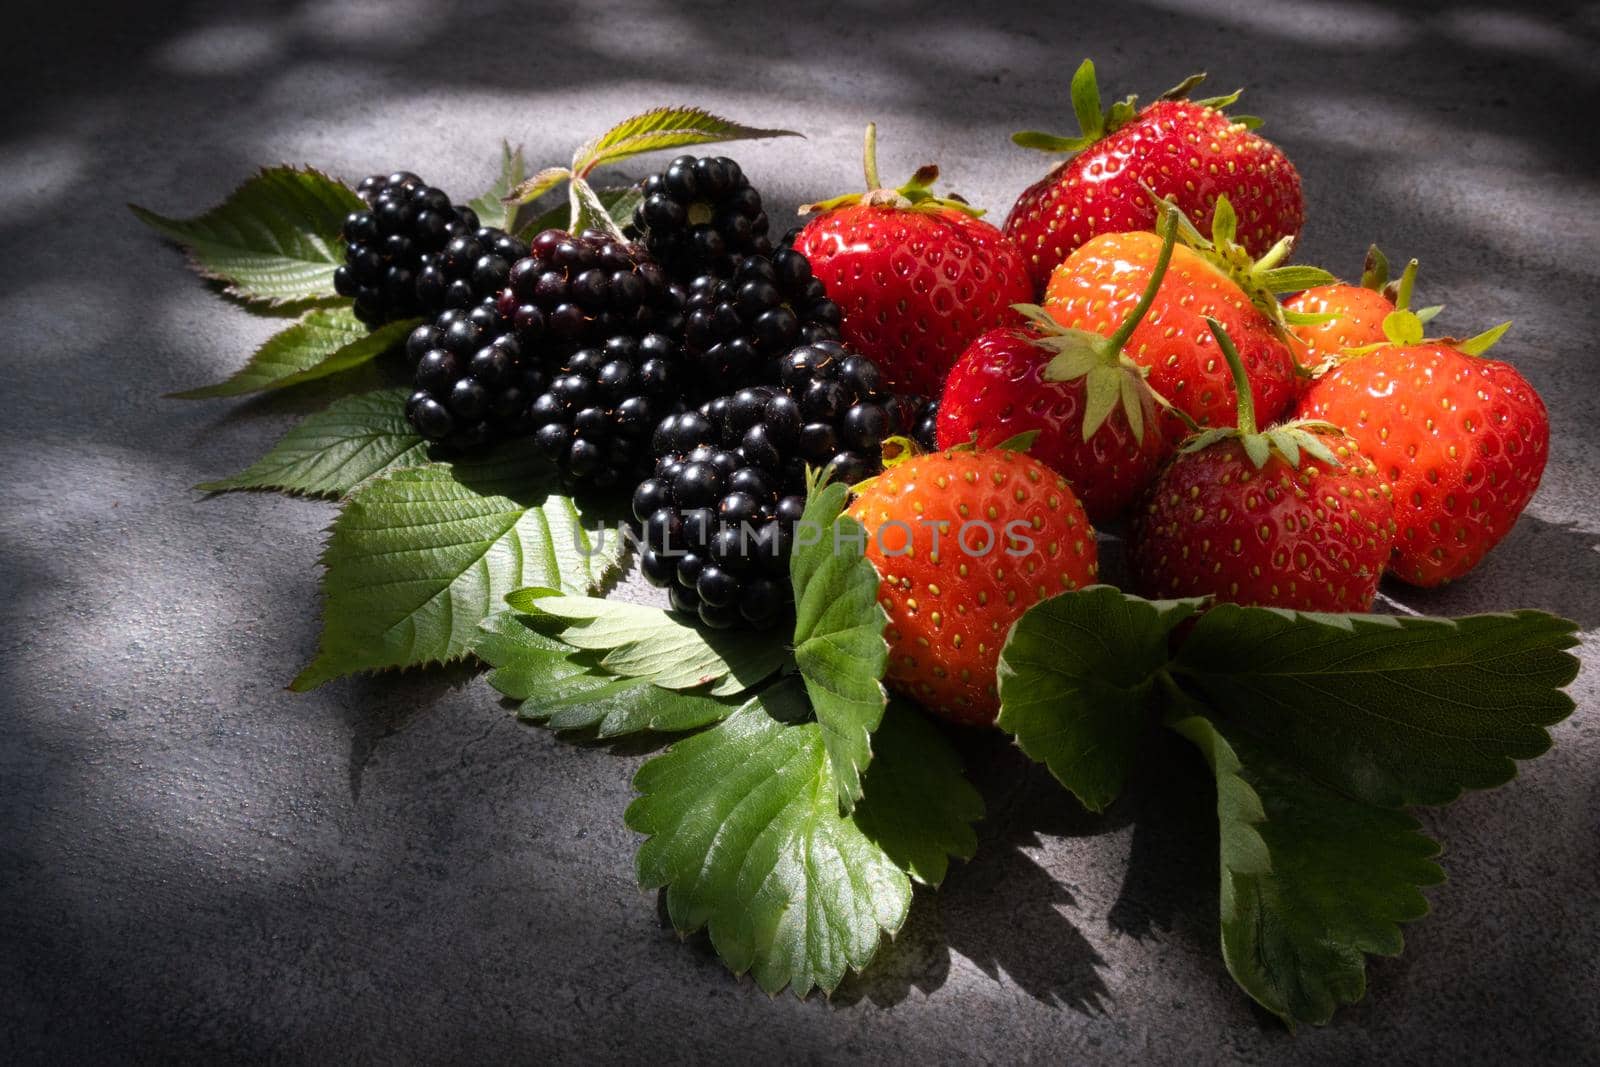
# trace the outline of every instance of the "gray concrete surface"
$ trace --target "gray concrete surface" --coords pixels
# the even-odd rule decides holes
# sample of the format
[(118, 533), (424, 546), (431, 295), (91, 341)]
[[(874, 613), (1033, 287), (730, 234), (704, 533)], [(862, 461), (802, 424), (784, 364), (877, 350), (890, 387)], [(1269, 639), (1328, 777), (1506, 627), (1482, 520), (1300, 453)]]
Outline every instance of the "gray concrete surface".
[[(8, 1062), (263, 1059), (295, 1061), (680, 1061), (748, 1053), (770, 1060), (1399, 1062), (1594, 1061), (1600, 1044), (1597, 984), (1600, 775), (1600, 528), (1594, 294), (1600, 271), (1595, 135), (1597, 8), (1168, 0), (1046, 17), (1026, 3), (857, 5), (413, 3), (36, 6), (10, 13), (0, 148), (0, 501), (0, 1058)], [(1093, 820), (1001, 744), (973, 741), (971, 761), (991, 804), (979, 859), (918, 901), (908, 928), (871, 973), (827, 1001), (772, 1000), (728, 975), (700, 941), (680, 944), (630, 877), (634, 839), (620, 824), (639, 751), (573, 746), (514, 722), (483, 682), (464, 672), (343, 681), (302, 697), (282, 689), (315, 648), (318, 546), (332, 506), (261, 495), (203, 499), (188, 486), (253, 460), (316, 395), (238, 404), (162, 401), (161, 393), (221, 377), (274, 328), (219, 301), (123, 209), (128, 200), (180, 215), (217, 201), (260, 162), (308, 161), (349, 177), (406, 164), (466, 197), (487, 182), (502, 134), (545, 164), (616, 118), (656, 103), (688, 100), (754, 123), (797, 126), (811, 137), (736, 150), (777, 207), (855, 186), (860, 125), (876, 118), (888, 174), (936, 157), (959, 189), (1000, 214), (1042, 163), (1007, 143), (1011, 129), (1065, 124), (1067, 76), (1089, 53), (1111, 87), (1156, 92), (1199, 66), (1246, 97), (1306, 176), (1306, 256), (1354, 272), (1369, 239), (1424, 259), (1423, 292), (1461, 332), (1516, 318), (1504, 347), (1552, 403), (1555, 438), (1545, 485), (1512, 537), (1472, 578), (1437, 594), (1395, 593), (1408, 608), (1443, 613), (1535, 605), (1580, 619), (1588, 662), (1554, 750), (1509, 787), (1425, 816), (1446, 843), (1449, 874), (1401, 957), (1372, 965), (1368, 1000), (1294, 1037), (1250, 1007), (1220, 966), (1207, 786), (1180, 754), (1157, 750), (1111, 815)]]

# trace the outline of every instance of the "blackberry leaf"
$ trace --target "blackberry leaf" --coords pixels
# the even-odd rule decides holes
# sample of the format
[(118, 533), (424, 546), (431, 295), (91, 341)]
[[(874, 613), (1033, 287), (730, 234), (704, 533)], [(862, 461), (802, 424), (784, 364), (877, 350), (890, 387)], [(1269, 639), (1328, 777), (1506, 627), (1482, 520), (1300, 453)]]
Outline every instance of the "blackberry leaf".
[(339, 497), (369, 478), (393, 469), (427, 462), (426, 442), (414, 432), (403, 412), (407, 389), (380, 389), (343, 398), (297, 424), (265, 455), (240, 474), (196, 486), (203, 491), (274, 490), (311, 496)]
[(933, 855), (941, 850), (970, 855), (976, 803), (942, 734), (904, 707), (890, 713), (907, 721), (885, 722), (881, 751), (868, 773), (869, 791), (852, 816), (841, 815), (821, 726), (807, 719), (804, 689), (792, 678), (767, 689), (719, 725), (683, 740), (642, 766), (633, 783), (642, 795), (627, 810), (626, 825), (649, 838), (638, 851), (637, 874), (644, 888), (665, 887), (668, 915), (680, 934), (708, 928), (712, 945), (734, 973), (750, 972), (760, 987), (773, 995), (786, 986), (802, 998), (814, 987), (830, 993), (850, 970), (860, 971), (870, 962), (883, 936), (899, 931), (912, 901), (908, 867), (924, 880), (937, 880), (947, 861)]
[(370, 332), (347, 306), (333, 309), (317, 308), (306, 313), (302, 318), (269, 339), (252, 356), (247, 364), (226, 380), (210, 385), (169, 394), (172, 398), (201, 399), (237, 396), (264, 390), (278, 389), (319, 379), (360, 366), (402, 343), (407, 335), (422, 320), (414, 319), (393, 322)]
[[(627, 223), (642, 198), (637, 187), (607, 188), (595, 190), (594, 194), (618, 228)], [(564, 198), (561, 203), (532, 218), (516, 231), (518, 236), (530, 238), (545, 229), (568, 229), (572, 221), (570, 200)]]
[(521, 702), (518, 713), (524, 719), (558, 730), (593, 730), (600, 739), (644, 731), (678, 732), (696, 729), (724, 719), (739, 707), (736, 703), (694, 693), (682, 693), (662, 688), (642, 678), (617, 677), (598, 665), (598, 656), (577, 650), (542, 631), (536, 620), (513, 611), (503, 611), (483, 621), (473, 651), (494, 668), (487, 679), (500, 693)]
[(718, 117), (699, 108), (683, 107), (662, 107), (645, 112), (622, 121), (595, 140), (580, 147), (574, 157), (572, 170), (580, 176), (585, 176), (598, 166), (616, 163), (643, 153), (710, 143), (800, 135), (794, 131), (751, 127)]
[(1424, 917), (1429, 907), (1419, 888), (1440, 883), (1445, 875), (1433, 860), (1440, 849), (1406, 813), (1374, 807), (1315, 782), (1240, 731), (1189, 702), (1172, 727), (1198, 747), (1216, 774), (1221, 856), (1222, 953), (1230, 973), (1247, 993), (1292, 1026), (1297, 1022), (1326, 1023), (1339, 1003), (1353, 1003), (1365, 993), (1365, 954), (1398, 955), (1403, 945), (1399, 924)]
[(228, 292), (243, 299), (274, 304), (334, 296), (333, 271), (343, 263), (344, 252), (340, 232), (346, 215), (365, 206), (355, 193), (321, 172), (284, 166), (266, 169), (240, 187), (220, 205), (194, 219), (172, 219), (131, 204), (131, 209), (143, 222), (189, 250), (193, 267), (203, 276), (225, 282)]
[(303, 691), (352, 672), (450, 662), (466, 654), (478, 635), (478, 622), (499, 610), (508, 592), (532, 584), (581, 594), (598, 587), (616, 570), (621, 544), (613, 538), (608, 550), (598, 550), (575, 503), (539, 488), (548, 470), (522, 441), (457, 464), (437, 463), (398, 470), (365, 484), (351, 494), (333, 526), (324, 555), (324, 625), (319, 655), (290, 685)]
[(527, 164), (521, 145), (514, 148), (507, 142), (503, 141), (499, 176), (491, 188), (467, 204), (477, 216), (481, 225), (516, 233), (514, 224), (520, 205), (506, 202), (508, 196), (528, 177)]
[(567, 624), (559, 633), (560, 640), (573, 647), (604, 653), (600, 664), (615, 675), (647, 679), (666, 689), (683, 690), (704, 687), (711, 695), (724, 696), (746, 691), (784, 666), (789, 657), (779, 641), (752, 630), (703, 631), (682, 616), (654, 607), (592, 597), (548, 595), (548, 589), (520, 589), (505, 599), (513, 609), (535, 616), (550, 616)]
[(1198, 601), (1149, 602), (1106, 585), (1055, 596), (1030, 608), (1013, 627), (1001, 651), (998, 672), (1001, 706), (997, 726), (1013, 735), (1026, 755), (1042, 763), (1090, 811), (1102, 811), (1118, 796), (1156, 713), (1158, 674), (1168, 661), (1168, 640), (1172, 629), (1200, 606)]
[(1465, 790), (1501, 785), (1515, 775), (1515, 760), (1537, 757), (1551, 746), (1547, 728), (1572, 713), (1574, 701), (1560, 689), (1577, 675), (1575, 624), (1535, 610), (1447, 619), (1384, 616), (1324, 616), (1218, 604), (1202, 615), (1174, 658), (1172, 675), (1263, 748), (1316, 780), (1366, 802), (1388, 807), (1449, 802)]
[(889, 648), (883, 636), (888, 616), (878, 600), (879, 575), (863, 555), (866, 533), (855, 519), (841, 514), (849, 490), (840, 482), (813, 490), (798, 529), (802, 535), (818, 534), (817, 542), (796, 548), (789, 563), (796, 607), (794, 638), (795, 658), (822, 733), (841, 812), (848, 814), (862, 795), (862, 774), (872, 758), (872, 736), (883, 718), (886, 696), (881, 681), (887, 665)]

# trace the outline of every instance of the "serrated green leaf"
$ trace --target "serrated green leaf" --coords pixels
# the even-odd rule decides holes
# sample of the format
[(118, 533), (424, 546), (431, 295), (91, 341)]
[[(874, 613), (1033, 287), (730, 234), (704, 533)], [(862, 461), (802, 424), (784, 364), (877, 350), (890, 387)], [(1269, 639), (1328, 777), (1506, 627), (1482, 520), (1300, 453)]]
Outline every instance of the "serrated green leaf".
[(555, 730), (592, 730), (598, 738), (611, 738), (638, 732), (681, 732), (699, 728), (727, 717), (739, 704), (701, 694), (666, 690), (642, 678), (618, 677), (599, 665), (599, 656), (579, 650), (540, 630), (535, 619), (505, 610), (484, 620), (472, 651), (492, 666), (488, 682), (504, 695), (520, 701), (519, 716)]
[(331, 309), (319, 308), (307, 312), (300, 320), (271, 337), (252, 356), (248, 363), (225, 381), (168, 395), (181, 399), (205, 399), (237, 396), (259, 391), (279, 389), (316, 380), (359, 367), (402, 343), (409, 332), (422, 320), (414, 319), (390, 323), (371, 332), (345, 307)]
[(1398, 955), (1403, 945), (1399, 924), (1421, 918), (1429, 908), (1419, 888), (1443, 881), (1443, 873), (1433, 860), (1439, 849), (1406, 813), (1369, 806), (1309, 779), (1246, 734), (1186, 704), (1172, 727), (1199, 747), (1216, 775), (1221, 848), (1221, 916), (1223, 956), (1230, 972), (1245, 992), (1288, 1022), (1326, 1023), (1339, 1003), (1355, 1002), (1365, 993), (1365, 954)]
[(518, 203), (507, 203), (507, 199), (527, 179), (527, 164), (521, 145), (513, 149), (508, 141), (503, 141), (499, 176), (493, 185), (480, 196), (470, 201), (468, 205), (478, 217), (481, 225), (516, 232), (515, 220), (519, 207)]
[(848, 814), (862, 794), (861, 774), (872, 758), (871, 737), (881, 721), (887, 697), (880, 681), (888, 663), (888, 646), (883, 636), (888, 616), (877, 600), (880, 579), (874, 567), (863, 555), (867, 535), (857, 520), (841, 514), (849, 490), (841, 483), (832, 483), (812, 491), (798, 529), (820, 534), (813, 544), (797, 543), (789, 561), (796, 611), (793, 654), (823, 733), (841, 811)]
[(520, 589), (505, 599), (512, 608), (535, 616), (548, 615), (569, 624), (558, 635), (570, 646), (604, 653), (601, 664), (615, 674), (645, 678), (662, 687), (677, 690), (705, 688), (712, 695), (725, 696), (748, 690), (783, 667), (789, 658), (781, 640), (772, 634), (749, 629), (703, 630), (687, 618), (660, 608), (592, 597), (540, 595), (540, 591)]
[(787, 985), (802, 998), (815, 987), (830, 993), (850, 970), (861, 971), (872, 958), (883, 935), (896, 933), (905, 920), (912, 895), (906, 872), (848, 816), (841, 816), (820, 726), (803, 721), (805, 697), (796, 679), (777, 685), (715, 727), (681, 741), (642, 767), (633, 782), (640, 795), (627, 810), (626, 825), (648, 837), (637, 854), (638, 879), (644, 888), (665, 887), (667, 912), (675, 928), (684, 934), (707, 927), (713, 947), (736, 975), (749, 971), (762, 989), (775, 994)]
[(1063, 593), (1034, 605), (1014, 624), (1001, 651), (998, 667), (1000, 710), (996, 725), (1014, 736), (1023, 753), (1040, 762), (1089, 810), (1102, 811), (1118, 796), (1156, 708), (1157, 673), (1168, 662), (1168, 638), (1173, 628), (1199, 608), (1199, 600), (1149, 602), (1106, 585)]
[[(572, 177), (572, 171), (565, 167), (547, 167), (521, 181), (508, 191), (506, 196), (517, 205), (530, 204)], [(556, 226), (543, 228), (567, 228), (564, 220)]]
[(319, 655), (291, 684), (300, 691), (353, 672), (449, 662), (467, 654), (478, 635), (478, 622), (501, 609), (506, 593), (531, 584), (583, 594), (601, 584), (616, 568), (622, 547), (619, 538), (600, 550), (571, 499), (546, 492), (548, 469), (525, 441), (517, 441), (473, 459), (401, 469), (364, 484), (350, 495), (332, 528), (324, 555), (324, 625)]
[(1394, 616), (1319, 616), (1219, 603), (1201, 617), (1176, 654), (1172, 672), (1193, 692), (1266, 749), (1322, 783), (1366, 802), (1387, 807), (1448, 802), (1465, 790), (1494, 787), (1514, 777), (1516, 760), (1535, 758), (1550, 747), (1548, 728), (1571, 714), (1574, 704), (1561, 689), (1575, 678), (1579, 663), (1567, 650), (1576, 644), (1574, 623), (1537, 611), (1447, 619)]
[(970, 860), (978, 847), (973, 824), (985, 813), (982, 798), (965, 778), (960, 755), (938, 726), (910, 701), (893, 700), (872, 738), (875, 756), (863, 779), (864, 793), (853, 814), (858, 828), (916, 881), (933, 887), (943, 882), (951, 856)]
[(225, 282), (228, 292), (243, 299), (276, 304), (335, 295), (332, 275), (345, 258), (340, 233), (346, 215), (365, 206), (356, 194), (332, 178), (310, 168), (277, 167), (266, 169), (242, 185), (220, 205), (192, 219), (172, 219), (131, 204), (131, 209), (145, 223), (190, 250), (193, 267), (204, 276)]
[(598, 166), (612, 164), (648, 152), (710, 143), (800, 135), (794, 131), (750, 127), (714, 115), (702, 109), (689, 107), (661, 107), (624, 119), (594, 141), (581, 147), (574, 156), (573, 169), (580, 177), (585, 177)]
[(427, 442), (412, 428), (403, 411), (408, 389), (396, 388), (371, 391), (335, 400), (326, 410), (307, 417), (280, 439), (267, 454), (238, 475), (198, 485), (199, 489), (212, 492), (267, 489), (313, 496), (342, 496), (358, 484), (385, 471), (427, 462)]

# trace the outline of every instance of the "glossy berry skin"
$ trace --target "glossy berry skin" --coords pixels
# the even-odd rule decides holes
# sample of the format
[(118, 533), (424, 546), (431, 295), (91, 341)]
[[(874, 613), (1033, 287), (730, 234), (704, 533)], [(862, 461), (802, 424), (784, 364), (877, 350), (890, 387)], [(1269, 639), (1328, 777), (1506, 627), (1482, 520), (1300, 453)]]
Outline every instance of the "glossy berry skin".
[(663, 266), (673, 280), (686, 284), (708, 272), (727, 278), (747, 255), (770, 255), (769, 223), (760, 195), (734, 160), (724, 157), (696, 157), (683, 155), (673, 159), (666, 169), (641, 182), (642, 201), (632, 216), (627, 235), (641, 239), (652, 258)]
[(889, 617), (885, 633), (891, 652), (885, 682), (947, 720), (974, 725), (992, 725), (999, 710), (996, 669), (1001, 648), (1012, 624), (1033, 604), (1061, 592), (1094, 583), (1098, 570), (1095, 533), (1067, 482), (1035, 458), (1008, 450), (961, 450), (919, 456), (893, 467), (865, 487), (849, 510), (867, 533), (866, 554), (881, 575), (879, 598)]
[(826, 212), (804, 226), (793, 247), (804, 255), (842, 313), (841, 339), (877, 364), (891, 390), (938, 397), (948, 370), (971, 340), (990, 328), (1020, 320), (1011, 305), (1033, 300), (1033, 287), (1016, 248), (996, 227), (953, 208), (908, 209), (883, 205), (853, 204)]
[[(1193, 250), (1178, 246), (1149, 311), (1134, 330), (1123, 351), (1135, 362), (1150, 369), (1148, 385), (1204, 427), (1233, 426), (1236, 419), (1236, 396), (1228, 365), (1204, 320), (1208, 316), (1218, 319), (1234, 341), (1249, 377), (1256, 415), (1261, 425), (1271, 425), (1294, 404), (1297, 388), (1293, 357), (1281, 333), (1236, 284)], [(1110, 336), (1135, 307), (1159, 257), (1161, 241), (1154, 233), (1111, 234), (1094, 238), (1073, 253), (1052, 272), (1043, 306), (1060, 325)], [(1163, 412), (1160, 422), (1169, 442), (1176, 447), (1190, 432), (1177, 417)]]
[(1390, 489), (1371, 460), (1361, 455), (1351, 437), (1319, 433), (1320, 440), (1342, 463), (1335, 467), (1302, 452), (1297, 470), (1275, 450), (1258, 470), (1237, 438), (1221, 441), (1194, 453), (1179, 453), (1163, 471), (1132, 525), (1129, 568), (1139, 591), (1150, 597), (1173, 598), (1209, 595), (1226, 602), (1320, 612), (1366, 612), (1370, 609), (1394, 543), (1394, 510)]
[(1391, 572), (1408, 583), (1431, 588), (1462, 576), (1507, 534), (1538, 488), (1549, 451), (1549, 423), (1545, 405), (1533, 387), (1508, 363), (1464, 354), (1446, 344), (1427, 343), (1384, 348), (1346, 361), (1318, 380), (1299, 404), (1301, 414), (1343, 426), (1373, 460), (1393, 488), (1398, 529)]
[[(1313, 325), (1290, 325), (1287, 329), (1294, 358), (1304, 369), (1313, 369), (1347, 349), (1383, 343), (1387, 340), (1383, 330), (1383, 321), (1395, 308), (1394, 304), (1380, 292), (1365, 287), (1340, 283), (1308, 289), (1284, 301), (1285, 309), (1311, 314), (1336, 316), (1329, 321)], [(1303, 387), (1309, 387), (1311, 379), (1301, 378)]]
[(1062, 163), (1020, 195), (1003, 228), (1021, 252), (1036, 287), (1043, 288), (1056, 265), (1096, 235), (1154, 229), (1158, 210), (1145, 185), (1161, 198), (1171, 197), (1203, 233), (1209, 233), (1217, 196), (1226, 194), (1239, 215), (1239, 241), (1257, 258), (1282, 237), (1298, 235), (1305, 215), (1299, 173), (1277, 147), (1215, 109), (1174, 99), (1148, 105), (1133, 120)]
[(1099, 526), (1124, 512), (1155, 476), (1170, 447), (1152, 419), (1136, 438), (1121, 405), (1114, 407), (1101, 427), (1085, 441), (1082, 434), (1086, 394), (1085, 379), (1060, 382), (1045, 380), (1044, 371), (1054, 354), (1038, 345), (1025, 329), (1004, 328), (987, 332), (971, 344), (950, 373), (937, 417), (937, 447), (949, 448), (975, 440), (979, 448), (989, 448), (1032, 429), (1040, 432), (1027, 452), (1067, 478), (1092, 523)]

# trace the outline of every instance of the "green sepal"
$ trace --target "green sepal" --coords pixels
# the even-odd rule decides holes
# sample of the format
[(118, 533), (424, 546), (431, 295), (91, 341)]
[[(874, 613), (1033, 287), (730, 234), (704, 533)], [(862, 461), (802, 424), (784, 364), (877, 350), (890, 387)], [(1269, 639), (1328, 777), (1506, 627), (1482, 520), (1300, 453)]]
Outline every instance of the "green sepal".
[(993, 450), (1026, 453), (1031, 449), (1041, 432), (1039, 429), (1030, 429), (1014, 435), (993, 446)]
[[(1136, 96), (1130, 95), (1102, 110), (1102, 101), (1092, 60), (1086, 58), (1075, 71), (1070, 88), (1071, 104), (1081, 132), (1076, 136), (1063, 136), (1034, 131), (1025, 131), (1012, 134), (1012, 141), (1020, 147), (1053, 153), (1076, 153), (1090, 146), (1134, 119), (1139, 112)], [(1190, 78), (1168, 93), (1185, 94), (1205, 77), (1201, 74)], [(1163, 98), (1175, 98), (1165, 94)]]
[(883, 187), (879, 177), (876, 152), (876, 123), (869, 123), (865, 131), (863, 157), (867, 190), (862, 193), (849, 193), (801, 205), (799, 215), (822, 213), (857, 204), (875, 205), (927, 212), (953, 210), (977, 219), (987, 213), (982, 209), (976, 208), (959, 195), (952, 193), (942, 197), (934, 192), (933, 187), (939, 176), (939, 168), (933, 164), (924, 164), (903, 184), (895, 188)]
[(1472, 356), (1481, 356), (1499, 341), (1511, 326), (1512, 322), (1508, 320), (1465, 341), (1458, 343), (1454, 346), (1457, 350)]
[(1390, 281), (1390, 265), (1387, 257), (1376, 243), (1369, 246), (1364, 262), (1360, 285), (1365, 288), (1381, 293)]

